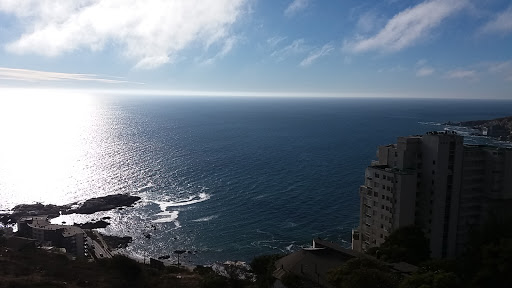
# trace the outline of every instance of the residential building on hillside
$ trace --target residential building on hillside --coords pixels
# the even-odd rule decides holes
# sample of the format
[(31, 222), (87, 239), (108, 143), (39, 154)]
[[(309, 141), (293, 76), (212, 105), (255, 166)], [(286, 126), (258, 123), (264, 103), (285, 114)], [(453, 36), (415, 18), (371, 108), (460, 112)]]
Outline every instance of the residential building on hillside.
[(425, 135), (403, 137), (399, 137), (396, 144), (378, 147), (377, 159), (366, 170), (364, 183), (360, 188), (360, 224), (358, 229), (353, 231), (352, 249), (362, 251), (381, 245), (390, 233), (398, 228), (415, 224), (422, 228), (429, 240), (432, 257), (452, 257), (462, 252), (472, 229), (477, 228), (484, 223), (488, 211), (499, 205), (509, 205), (512, 200), (512, 150), (498, 147), (463, 145), (463, 137), (452, 132), (430, 132)]
[(41, 245), (54, 246), (66, 249), (66, 252), (72, 254), (77, 257), (84, 257), (86, 253), (85, 244), (86, 233), (80, 228), (75, 226), (51, 224), (46, 216), (36, 216), (32, 217), (26, 217), (19, 219), (17, 223), (18, 229), (18, 234), (21, 236), (37, 240)]

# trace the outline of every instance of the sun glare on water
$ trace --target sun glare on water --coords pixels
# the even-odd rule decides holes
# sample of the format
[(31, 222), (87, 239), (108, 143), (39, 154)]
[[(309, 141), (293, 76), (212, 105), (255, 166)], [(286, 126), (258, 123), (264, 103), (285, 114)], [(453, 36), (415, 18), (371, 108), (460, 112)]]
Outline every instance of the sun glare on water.
[(30, 203), (37, 201), (48, 203), (61, 203), (65, 199), (66, 191), (79, 179), (83, 170), (80, 164), (88, 137), (85, 137), (94, 125), (94, 98), (86, 93), (71, 91), (34, 90), (2, 90), (0, 98), (0, 196), (0, 209), (9, 209), (15, 203)]

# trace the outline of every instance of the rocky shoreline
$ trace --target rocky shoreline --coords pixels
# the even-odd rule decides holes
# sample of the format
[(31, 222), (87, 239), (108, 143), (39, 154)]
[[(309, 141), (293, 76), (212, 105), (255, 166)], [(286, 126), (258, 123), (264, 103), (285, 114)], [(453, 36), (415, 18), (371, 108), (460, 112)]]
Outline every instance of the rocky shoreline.
[(488, 120), (479, 120), (458, 122), (454, 122), (448, 121), (442, 125), (455, 126), (459, 126), (463, 127), (472, 128), (480, 131), (481, 135), (496, 138), (502, 141), (512, 141), (512, 116), (505, 117)]
[[(74, 214), (92, 214), (101, 211), (108, 211), (116, 208), (120, 209), (124, 207), (130, 207), (142, 198), (126, 194), (114, 194), (106, 196), (91, 198), (82, 203), (76, 202), (64, 205), (57, 205), (49, 204), (45, 205), (40, 203), (32, 204), (21, 204), (16, 206), (10, 211), (11, 213), (0, 214), (0, 223), (7, 225), (15, 224), (18, 219), (25, 216), (46, 215), (50, 218), (55, 218), (61, 215)], [(80, 225), (99, 226), (104, 226), (107, 222), (102, 220), (92, 223), (85, 223)], [(100, 227), (88, 228), (82, 227), (86, 229), (103, 228), (105, 227)]]

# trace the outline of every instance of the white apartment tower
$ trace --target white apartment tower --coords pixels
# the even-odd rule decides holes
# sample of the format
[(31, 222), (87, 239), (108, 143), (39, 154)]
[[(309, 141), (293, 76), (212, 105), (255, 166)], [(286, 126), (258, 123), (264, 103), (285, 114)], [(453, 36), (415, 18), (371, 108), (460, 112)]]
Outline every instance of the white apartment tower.
[(512, 187), (512, 151), (501, 148), (482, 146), (464, 146), (463, 137), (450, 132), (430, 132), (425, 135), (398, 138), (397, 144), (378, 147), (377, 158), (366, 170), (364, 184), (360, 188), (360, 222), (359, 229), (353, 232), (352, 249), (362, 251), (381, 245), (388, 235), (397, 228), (414, 224), (422, 228), (429, 240), (432, 257), (453, 257), (462, 251), (471, 230), (482, 224), (489, 207), (497, 203), (508, 203), (501, 200), (512, 199), (512, 190), (507, 188)]

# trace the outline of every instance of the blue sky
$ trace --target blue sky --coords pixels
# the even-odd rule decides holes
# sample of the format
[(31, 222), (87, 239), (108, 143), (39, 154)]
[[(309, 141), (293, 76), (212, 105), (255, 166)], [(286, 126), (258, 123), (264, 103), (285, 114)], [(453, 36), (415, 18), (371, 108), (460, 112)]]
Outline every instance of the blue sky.
[(138, 89), (163, 94), (293, 95), (431, 97), (512, 98), (512, 3), (508, 0), (429, 0), (425, 1), (397, 0), (362, 1), (348, 0), (112, 0), (0, 0), (0, 88), (28, 87), (130, 90)]

